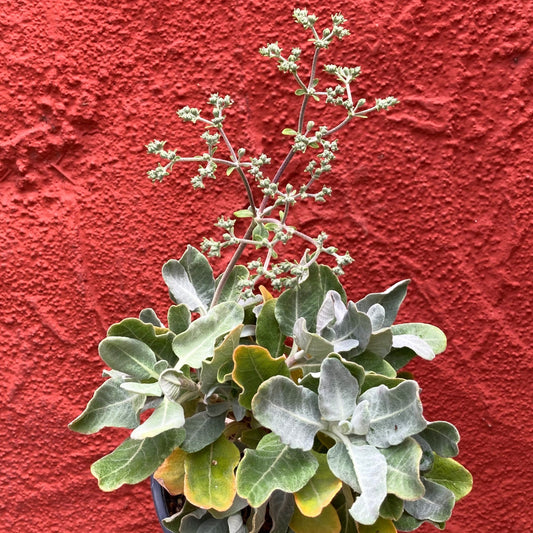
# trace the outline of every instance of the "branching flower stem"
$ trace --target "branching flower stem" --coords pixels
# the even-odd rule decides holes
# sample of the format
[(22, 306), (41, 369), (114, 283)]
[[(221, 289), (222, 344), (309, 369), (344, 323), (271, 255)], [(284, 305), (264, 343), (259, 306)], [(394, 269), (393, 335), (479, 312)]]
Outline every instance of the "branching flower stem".
[(234, 165), (237, 170), (245, 188), (248, 199), (253, 216), (255, 217), (257, 213), (252, 190), (248, 181), (241, 167), (241, 164), (229, 139), (221, 125), (218, 129), (230, 153), (231, 158)]
[[(320, 48), (315, 48), (315, 51), (312, 64), (309, 82), (308, 84), (306, 93), (303, 100), (299, 116), (298, 128), (298, 132), (302, 133), (304, 126), (304, 119), (310, 95), (309, 91), (313, 88), (313, 82), (315, 78), (316, 74), (316, 70), (320, 51)], [(316, 36), (316, 31), (313, 26), (313, 30)]]
[[(332, 271), (339, 276), (343, 273), (343, 267), (353, 261), (348, 253), (340, 256), (334, 246), (324, 246), (327, 235), (323, 233), (314, 238), (286, 224), (295, 202), (308, 198), (322, 203), (331, 193), (330, 187), (324, 185), (321, 191), (310, 191), (311, 186), (325, 173), (331, 171), (331, 162), (337, 149), (337, 140), (324, 140), (346, 126), (355, 118), (365, 118), (371, 112), (389, 108), (398, 102), (395, 98), (376, 99), (375, 106), (359, 111), (366, 101), (362, 98), (354, 104), (351, 83), (359, 74), (360, 68), (324, 65), (326, 73), (336, 75), (340, 85), (328, 87), (325, 92), (319, 92), (317, 74), (320, 51), (327, 48), (335, 38), (341, 39), (350, 33), (342, 25), (344, 18), (339, 14), (333, 16), (333, 29), (325, 28), (320, 36), (315, 27), (316, 17), (305, 10), (294, 10), (293, 17), (306, 29), (311, 29), (314, 51), (308, 78), (298, 73), (301, 50), (295, 47), (287, 57), (281, 55), (282, 50), (276, 42), (260, 49), (261, 55), (277, 59), (279, 71), (291, 73), (298, 87), (295, 94), (303, 97), (297, 117), (297, 130), (285, 128), (283, 135), (294, 136), (294, 141), (272, 179), (264, 175), (261, 166), (270, 164), (270, 158), (264, 154), (241, 161), (246, 153), (244, 147), (236, 151), (222, 125), (225, 119), (224, 110), (233, 104), (230, 96), (221, 97), (213, 93), (208, 102), (213, 108), (213, 119), (204, 118), (199, 109), (186, 106), (177, 111), (184, 122), (199, 122), (216, 131), (207, 132), (202, 135), (208, 146), (207, 153), (191, 157), (180, 157), (173, 151), (164, 149), (165, 141), (155, 140), (147, 145), (149, 153), (159, 155), (166, 163), (148, 172), (151, 181), (162, 181), (178, 162), (199, 162), (198, 174), (191, 179), (194, 188), (204, 188), (204, 178), (215, 178), (218, 164), (227, 167), (229, 175), (236, 170), (244, 187), (249, 207), (236, 211), (233, 218), (220, 217), (216, 225), (225, 230), (222, 242), (205, 238), (202, 247), (209, 256), (220, 256), (220, 251), (231, 245), (237, 246), (219, 279), (211, 305), (217, 305), (234, 269), (248, 246), (264, 249), (264, 257), (249, 262), (248, 270), (255, 273), (238, 282), (243, 291), (241, 296), (246, 299), (254, 296), (253, 288), (262, 277), (271, 282), (274, 289), (286, 288), (304, 278), (309, 268), (324, 253), (335, 258), (337, 265)], [(333, 127), (315, 125), (313, 121), (305, 122), (310, 99), (318, 100), (319, 96), (326, 98), (326, 104), (344, 107), (346, 117)], [(296, 153), (308, 153), (321, 147), (323, 152), (313, 155), (305, 170), (310, 177), (296, 187), (283, 178)], [(278, 260), (277, 248), (296, 236), (311, 245), (299, 262), (291, 260)], [(249, 223), (241, 239), (235, 235), (236, 219), (247, 219)], [(214, 157), (219, 140), (223, 142), (230, 156), (221, 158)], [(254, 179), (256, 187), (261, 191), (257, 204), (254, 198)], [(275, 218), (274, 211), (280, 208), (280, 216)], [(284, 180), (284, 191), (279, 185)]]

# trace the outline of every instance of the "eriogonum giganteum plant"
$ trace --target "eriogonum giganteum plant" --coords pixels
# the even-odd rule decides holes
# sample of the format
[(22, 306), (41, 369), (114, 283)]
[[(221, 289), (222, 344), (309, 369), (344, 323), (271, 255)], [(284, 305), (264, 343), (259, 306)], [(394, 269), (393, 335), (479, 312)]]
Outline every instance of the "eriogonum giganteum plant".
[[(442, 529), (457, 500), (469, 493), (473, 482), (467, 470), (452, 458), (458, 454), (459, 433), (451, 423), (424, 419), (418, 382), (401, 369), (416, 355), (429, 361), (446, 348), (446, 336), (435, 326), (419, 323), (394, 324), (400, 304), (406, 296), (408, 280), (398, 282), (382, 292), (372, 293), (355, 302), (349, 300), (338, 278), (352, 259), (326, 243), (327, 234), (309, 235), (288, 224), (294, 205), (325, 201), (332, 189), (319, 183), (331, 170), (337, 147), (336, 133), (359, 119), (398, 103), (394, 97), (375, 100), (373, 106), (354, 96), (354, 83), (361, 69), (327, 64), (319, 70), (319, 59), (333, 42), (349, 35), (341, 14), (331, 16), (332, 25), (318, 33), (316, 16), (296, 8), (293, 19), (309, 32), (315, 50), (305, 76), (301, 67), (302, 51), (295, 47), (286, 54), (276, 42), (259, 49), (262, 55), (274, 59), (301, 99), (300, 113), (281, 138), (287, 145), (287, 156), (277, 165), (265, 154), (248, 157), (245, 149), (233, 145), (223, 126), (232, 98), (215, 94), (208, 99), (209, 113), (188, 106), (177, 111), (182, 121), (204, 125), (205, 154), (185, 157), (158, 140), (148, 143), (148, 153), (158, 155), (164, 163), (148, 173), (153, 182), (166, 178), (177, 164), (200, 163), (191, 184), (200, 189), (224, 167), (227, 174), (242, 184), (249, 206), (217, 221), (223, 232), (221, 240), (206, 238), (200, 249), (189, 246), (179, 260), (169, 260), (161, 270), (172, 301), (164, 321), (151, 308), (111, 326), (98, 351), (109, 370), (84, 412), (70, 424), (72, 430), (90, 434), (109, 426), (132, 429), (131, 434), (118, 448), (92, 465), (92, 472), (105, 492), (152, 476), (181, 501), (179, 512), (164, 521), (172, 532), (381, 533), (413, 530), (426, 521)], [(344, 109), (344, 119), (332, 126), (308, 120), (311, 105), (316, 99)], [(298, 262), (279, 257), (294, 237), (305, 241), (306, 251)], [(233, 246), (235, 250), (217, 278), (208, 259)], [(293, 158), (308, 158), (304, 175), (289, 175)], [(260, 256), (242, 265), (243, 252), (250, 246)], [(322, 257), (333, 257), (334, 269), (320, 263)]]

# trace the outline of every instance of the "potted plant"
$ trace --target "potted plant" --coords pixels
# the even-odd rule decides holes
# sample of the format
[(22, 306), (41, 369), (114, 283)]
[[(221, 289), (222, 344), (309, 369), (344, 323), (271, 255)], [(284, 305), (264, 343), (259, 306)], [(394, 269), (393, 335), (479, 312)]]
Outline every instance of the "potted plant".
[[(245, 149), (234, 147), (223, 127), (231, 97), (214, 94), (209, 98), (210, 114), (186, 106), (177, 112), (184, 121), (205, 125), (206, 153), (188, 158), (166, 148), (166, 142), (156, 140), (148, 144), (148, 153), (158, 155), (164, 162), (148, 173), (152, 181), (162, 181), (176, 165), (192, 162), (201, 164), (191, 184), (198, 189), (222, 167), (242, 184), (249, 206), (217, 221), (223, 232), (222, 240), (205, 239), (200, 251), (190, 245), (179, 260), (170, 260), (161, 269), (173, 303), (162, 321), (151, 308), (111, 326), (99, 346), (107, 378), (70, 428), (81, 433), (93, 433), (109, 426), (132, 429), (131, 435), (116, 450), (94, 463), (91, 470), (104, 492), (151, 477), (176, 499), (177, 506), (163, 523), (170, 532), (378, 533), (413, 530), (426, 521), (442, 529), (456, 501), (470, 492), (472, 481), (469, 472), (452, 458), (458, 454), (459, 433), (451, 423), (424, 419), (418, 383), (402, 368), (417, 355), (429, 361), (446, 348), (446, 336), (435, 326), (420, 323), (394, 324), (398, 310), (407, 293), (408, 279), (352, 302), (337, 278), (352, 259), (326, 243), (325, 232), (310, 236), (287, 223), (294, 206), (309, 201), (324, 202), (332, 189), (315, 183), (329, 172), (338, 146), (333, 134), (350, 123), (398, 103), (395, 98), (377, 99), (372, 107), (352, 96), (352, 83), (361, 69), (325, 64), (324, 72), (334, 83), (319, 88), (318, 59), (331, 43), (348, 35), (342, 15), (333, 14), (331, 26), (318, 33), (316, 16), (296, 8), (293, 19), (311, 33), (314, 54), (307, 78), (300, 76), (301, 49), (295, 48), (285, 55), (277, 43), (268, 44), (260, 53), (277, 61), (279, 69), (294, 79), (302, 107), (293, 127), (282, 132), (290, 139), (287, 156), (276, 169), (265, 154), (247, 158)], [(345, 119), (333, 125), (319, 125), (307, 120), (309, 104), (319, 99), (345, 110)], [(294, 157), (308, 157), (309, 162), (298, 183), (287, 183), (287, 168)], [(219, 257), (223, 248), (236, 247), (220, 276), (216, 277), (207, 257)], [(304, 240), (307, 248), (299, 260), (280, 257), (293, 237)], [(321, 262), (328, 255), (335, 263), (334, 269)], [(248, 249), (259, 250), (259, 259), (245, 254)]]

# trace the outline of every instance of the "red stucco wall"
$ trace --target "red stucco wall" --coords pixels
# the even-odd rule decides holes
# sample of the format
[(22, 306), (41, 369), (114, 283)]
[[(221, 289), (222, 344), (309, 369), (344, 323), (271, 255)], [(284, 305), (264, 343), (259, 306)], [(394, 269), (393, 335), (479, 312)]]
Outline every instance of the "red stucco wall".
[[(232, 137), (252, 153), (266, 152), (276, 160), (283, 156), (275, 143), (282, 128), (293, 126), (297, 99), (282, 91), (275, 63), (256, 54), (259, 46), (277, 39), (288, 48), (302, 42), (302, 34), (291, 20), (292, 2), (238, 2), (66, 0), (4, 0), (0, 5), (0, 345), (1, 355), (0, 466), (1, 470), (0, 531), (157, 533), (147, 483), (103, 495), (89, 472), (89, 464), (118, 445), (123, 433), (110, 431), (94, 437), (70, 433), (65, 425), (80, 412), (100, 380), (101, 365), (95, 347), (110, 323), (150, 306), (163, 313), (168, 303), (159, 269), (165, 260), (182, 254), (187, 241), (197, 245), (227, 201), (220, 179), (204, 193), (193, 193), (187, 184), (193, 169), (184, 169), (162, 185), (154, 186), (144, 176), (151, 163), (142, 146), (155, 137), (177, 140), (184, 151), (196, 149), (198, 128), (181, 124), (174, 111), (185, 104), (201, 106), (212, 91), (230, 94), (237, 100), (227, 124)], [(422, 384), (427, 417), (453, 421), (462, 433), (461, 459), (476, 477), (473, 495), (459, 503), (448, 527), (451, 533), (525, 531), (529, 525), (531, 489), (533, 485), (530, 376), (533, 370), (531, 313), (532, 55), (532, 1), (340, 0), (324, 8), (317, 0), (300, 4), (323, 16), (341, 10), (352, 32), (342, 57), (333, 50), (328, 62), (344, 61), (363, 66), (359, 97), (396, 95), (403, 104), (339, 134), (342, 162), (335, 165), (334, 197), (323, 210), (300, 217), (306, 229), (325, 220), (333, 241), (357, 258), (346, 278), (353, 300), (407, 276), (414, 280), (400, 319), (436, 323), (449, 335), (449, 350), (433, 364), (420, 361), (413, 367)]]

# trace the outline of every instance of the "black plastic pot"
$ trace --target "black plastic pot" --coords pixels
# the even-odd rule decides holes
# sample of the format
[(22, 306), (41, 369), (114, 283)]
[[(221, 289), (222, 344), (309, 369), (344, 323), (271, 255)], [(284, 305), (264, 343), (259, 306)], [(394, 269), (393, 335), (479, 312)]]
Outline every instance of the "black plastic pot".
[(166, 492), (164, 488), (151, 476), (151, 490), (155, 508), (163, 533), (171, 533), (163, 524), (163, 519), (169, 517), (170, 513), (166, 496)]

